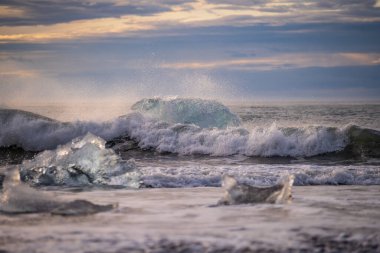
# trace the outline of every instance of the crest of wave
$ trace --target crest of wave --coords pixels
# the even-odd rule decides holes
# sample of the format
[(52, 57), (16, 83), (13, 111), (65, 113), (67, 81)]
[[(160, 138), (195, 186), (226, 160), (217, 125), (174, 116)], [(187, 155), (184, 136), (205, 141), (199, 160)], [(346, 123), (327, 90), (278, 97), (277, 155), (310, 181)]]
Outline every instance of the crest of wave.
[(211, 128), (204, 128), (191, 124), (172, 124), (152, 119), (146, 118), (139, 114), (131, 114), (126, 117), (126, 122), (128, 131), (128, 135), (138, 142), (140, 147), (147, 149), (152, 148), (159, 152), (165, 152), (176, 153), (185, 155), (194, 154), (203, 154), (219, 156), (228, 155), (241, 154), (249, 156), (291, 156), (295, 157), (300, 156), (312, 156), (325, 153), (343, 150), (349, 141), (346, 133), (347, 129), (343, 128), (317, 127), (313, 126), (297, 128), (283, 128), (279, 127), (275, 124), (268, 128), (253, 128), (249, 130), (239, 127), (234, 127), (225, 129)]
[(72, 122), (61, 122), (39, 115), (25, 111), (9, 109), (0, 110), (0, 147), (6, 147), (14, 145), (27, 150), (39, 151), (47, 149), (53, 149), (60, 145), (68, 142), (74, 138), (85, 135), (88, 131), (107, 140), (117, 137), (123, 134), (126, 130), (122, 119), (116, 119), (112, 121), (100, 122), (86, 122), (82, 121)]
[(239, 117), (230, 111), (229, 108), (218, 102), (213, 100), (182, 98), (149, 98), (147, 99), (143, 99), (135, 103), (132, 107), (132, 109), (143, 114), (143, 115), (164, 121), (170, 123), (183, 123), (194, 124), (200, 127), (205, 128), (213, 127), (220, 128), (225, 128), (229, 126), (239, 126), (241, 123)]

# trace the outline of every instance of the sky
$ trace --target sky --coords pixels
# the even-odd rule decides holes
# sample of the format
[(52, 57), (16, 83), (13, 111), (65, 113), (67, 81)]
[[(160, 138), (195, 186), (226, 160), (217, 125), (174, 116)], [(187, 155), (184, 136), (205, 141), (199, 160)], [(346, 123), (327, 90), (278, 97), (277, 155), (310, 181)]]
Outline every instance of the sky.
[(276, 100), (380, 101), (380, 0), (370, 0), (159, 0), (155, 1), (141, 0), (1, 0), (0, 5), (0, 104), (67, 103), (86, 101), (105, 102), (135, 100), (139, 98), (157, 96), (173, 96), (255, 101)]

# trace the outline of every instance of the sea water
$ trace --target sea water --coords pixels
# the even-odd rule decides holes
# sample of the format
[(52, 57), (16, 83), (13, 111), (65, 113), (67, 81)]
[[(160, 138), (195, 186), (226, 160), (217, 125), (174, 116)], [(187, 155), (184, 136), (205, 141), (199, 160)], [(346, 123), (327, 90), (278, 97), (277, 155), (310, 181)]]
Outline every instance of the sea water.
[[(315, 234), (322, 240), (335, 240), (338, 245), (343, 239), (338, 236), (352, 226), (347, 235), (354, 244), (361, 238), (373, 244), (373, 235), (378, 234), (378, 218), (380, 174), (380, 105), (360, 103), (263, 103), (249, 102), (237, 104), (211, 100), (172, 98), (151, 98), (138, 101), (132, 106), (106, 106), (104, 120), (99, 120), (102, 109), (98, 107), (95, 116), (91, 115), (94, 109), (81, 110), (90, 107), (34, 106), (0, 110), (1, 168), (18, 165), (25, 182), (38, 188), (52, 191), (69, 199), (79, 196), (101, 204), (120, 202), (121, 208), (95, 217), (69, 218), (69, 225), (58, 225), (62, 218), (52, 218), (45, 215), (34, 216), (48, 233), (37, 236), (30, 232), (40, 229), (39, 223), (28, 224), (28, 216), (2, 217), (2, 238), (9, 236), (16, 240), (39, 240), (35, 243), (13, 244), (11, 238), (6, 248), (22, 252), (31, 247), (39, 247), (48, 253), (57, 244), (63, 253), (71, 249), (85, 252), (86, 241), (96, 240), (88, 244), (104, 248), (114, 244), (113, 252), (125, 248), (155, 252), (180, 252), (181, 247), (194, 252), (216, 249), (240, 252), (246, 246), (253, 252), (261, 247), (277, 249), (301, 249), (302, 240)], [(267, 205), (234, 207), (212, 207), (222, 195), (221, 178), (226, 174), (233, 176), (241, 183), (259, 186), (273, 185), (284, 175), (295, 174), (295, 196), (292, 205), (278, 206)], [(76, 230), (80, 234), (78, 244), (65, 248), (64, 243), (74, 240)], [(45, 244), (44, 239), (50, 233), (52, 244)], [(367, 216), (364, 220), (354, 216), (355, 212)], [(24, 233), (20, 236), (13, 233), (17, 227)], [(276, 242), (276, 230), (284, 239)], [(77, 229), (72, 219), (84, 225)], [(343, 219), (351, 219), (352, 223), (346, 225)], [(334, 188), (338, 185), (347, 185), (342, 188)], [(137, 232), (131, 234), (130, 228)], [(118, 224), (118, 219), (125, 227)], [(62, 243), (58, 242), (63, 235)]]

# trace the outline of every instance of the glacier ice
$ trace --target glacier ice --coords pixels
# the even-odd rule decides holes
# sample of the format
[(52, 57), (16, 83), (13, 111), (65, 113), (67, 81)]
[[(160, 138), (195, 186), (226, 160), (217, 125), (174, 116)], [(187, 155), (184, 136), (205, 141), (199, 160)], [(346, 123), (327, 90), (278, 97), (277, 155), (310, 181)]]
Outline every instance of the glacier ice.
[(132, 107), (132, 109), (141, 113), (146, 116), (152, 117), (170, 123), (179, 123), (194, 124), (204, 128), (216, 127), (219, 128), (225, 128), (229, 126), (239, 126), (241, 122), (238, 116), (234, 114), (225, 106), (217, 101), (200, 99), (180, 98), (169, 99), (155, 98), (151, 98), (147, 99), (143, 99), (135, 103)]
[(118, 206), (116, 204), (100, 205), (84, 200), (79, 199), (69, 202), (59, 198), (59, 196), (54, 195), (49, 192), (42, 191), (32, 188), (28, 185), (20, 181), (20, 174), (17, 166), (5, 168), (5, 178), (2, 191), (0, 193), (0, 212), (11, 214), (33, 213), (48, 212), (57, 215), (87, 215), (110, 210)]
[(59, 146), (54, 150), (47, 150), (37, 155), (34, 159), (24, 161), (20, 166), (20, 173), (22, 180), (34, 185), (56, 185), (79, 186), (94, 184), (105, 185), (121, 185), (134, 188), (138, 188), (140, 175), (133, 160), (124, 161), (111, 149), (105, 148), (105, 140), (88, 132), (83, 138), (79, 137), (64, 145)]

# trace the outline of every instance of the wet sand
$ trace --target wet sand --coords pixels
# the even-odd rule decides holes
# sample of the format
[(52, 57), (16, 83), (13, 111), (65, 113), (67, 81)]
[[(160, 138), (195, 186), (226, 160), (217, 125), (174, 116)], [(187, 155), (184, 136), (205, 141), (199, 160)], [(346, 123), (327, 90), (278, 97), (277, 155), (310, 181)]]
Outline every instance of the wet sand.
[(108, 204), (118, 202), (119, 207), (111, 211), (88, 216), (65, 217), (48, 214), (0, 215), (0, 252), (155, 252), (328, 252), (380, 252), (380, 186), (310, 186), (306, 187), (294, 187), (292, 204), (284, 205), (262, 204), (258, 205), (214, 206), (221, 197), (223, 193), (221, 188), (172, 188), (129, 190), (97, 190), (80, 192), (54, 191), (57, 196), (67, 200), (86, 199), (98, 204)]

